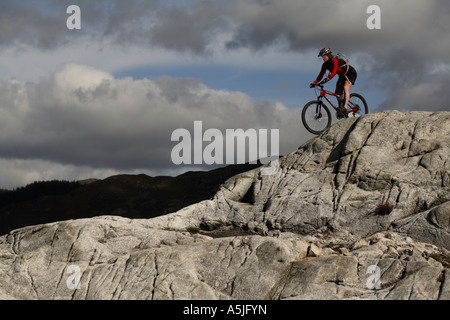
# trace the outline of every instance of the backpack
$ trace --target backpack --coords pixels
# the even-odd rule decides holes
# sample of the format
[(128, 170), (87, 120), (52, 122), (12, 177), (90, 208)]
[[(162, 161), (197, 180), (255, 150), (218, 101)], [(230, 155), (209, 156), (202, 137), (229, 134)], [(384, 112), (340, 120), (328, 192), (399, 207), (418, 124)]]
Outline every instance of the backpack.
[(339, 53), (338, 53), (334, 56), (338, 59), (339, 63), (339, 67), (341, 67), (344, 71), (345, 69), (345, 74), (347, 74), (349, 70), (349, 66), (350, 66), (349, 62), (345, 54)]

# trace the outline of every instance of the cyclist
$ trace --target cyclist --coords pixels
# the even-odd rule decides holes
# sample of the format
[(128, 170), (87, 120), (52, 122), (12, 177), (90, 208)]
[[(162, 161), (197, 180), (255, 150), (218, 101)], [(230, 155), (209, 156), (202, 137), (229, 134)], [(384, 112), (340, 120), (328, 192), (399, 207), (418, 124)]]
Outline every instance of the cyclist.
[[(353, 66), (348, 65), (348, 71), (346, 66), (345, 66), (346, 62), (335, 57), (334, 57), (330, 48), (324, 48), (320, 50), (318, 57), (322, 57), (324, 62), (321, 69), (320, 73), (317, 78), (314, 82), (310, 84), (311, 88), (315, 86), (322, 78), (327, 70), (331, 73), (324, 79), (323, 84), (329, 81), (337, 74), (340, 76), (336, 84), (336, 88), (335, 93), (341, 96), (344, 91), (344, 104), (339, 107), (341, 113), (339, 116), (341, 117), (346, 114), (347, 107), (350, 95), (349, 90), (352, 85), (354, 85), (357, 77), (357, 73)], [(340, 105), (339, 97), (338, 99), (338, 105)]]

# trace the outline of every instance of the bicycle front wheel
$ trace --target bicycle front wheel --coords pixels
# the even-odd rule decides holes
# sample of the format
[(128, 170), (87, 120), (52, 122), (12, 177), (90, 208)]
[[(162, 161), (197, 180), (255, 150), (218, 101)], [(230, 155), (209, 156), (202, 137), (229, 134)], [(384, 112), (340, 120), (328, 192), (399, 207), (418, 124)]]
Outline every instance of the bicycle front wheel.
[(319, 135), (321, 133), (330, 126), (332, 121), (331, 114), (329, 109), (326, 105), (321, 102), (317, 101), (311, 101), (305, 105), (302, 111), (302, 115), (301, 116), (303, 124), (308, 131), (313, 134)]

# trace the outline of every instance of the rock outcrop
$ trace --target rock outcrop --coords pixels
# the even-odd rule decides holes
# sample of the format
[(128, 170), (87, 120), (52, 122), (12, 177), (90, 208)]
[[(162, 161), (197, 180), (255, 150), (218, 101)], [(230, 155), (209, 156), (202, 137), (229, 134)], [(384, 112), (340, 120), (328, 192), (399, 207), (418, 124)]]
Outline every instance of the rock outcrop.
[(402, 113), (390, 111), (338, 122), (327, 131), (280, 160), (278, 170), (272, 175), (261, 175), (261, 168), (238, 175), (228, 180), (211, 200), (203, 201), (170, 214), (151, 219), (131, 219), (109, 216), (60, 222), (18, 229), (0, 238), (0, 298), (9, 299), (450, 299), (450, 112), (431, 113), (425, 112)]

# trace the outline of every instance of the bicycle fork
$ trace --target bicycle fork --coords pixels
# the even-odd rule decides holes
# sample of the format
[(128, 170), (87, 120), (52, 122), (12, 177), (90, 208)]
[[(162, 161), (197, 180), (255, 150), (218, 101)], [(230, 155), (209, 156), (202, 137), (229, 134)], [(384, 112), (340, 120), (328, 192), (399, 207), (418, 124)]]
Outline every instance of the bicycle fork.
[(323, 100), (322, 102), (323, 96), (322, 96), (318, 98), (318, 102), (316, 108), (315, 116), (315, 120), (322, 118), (322, 108)]

